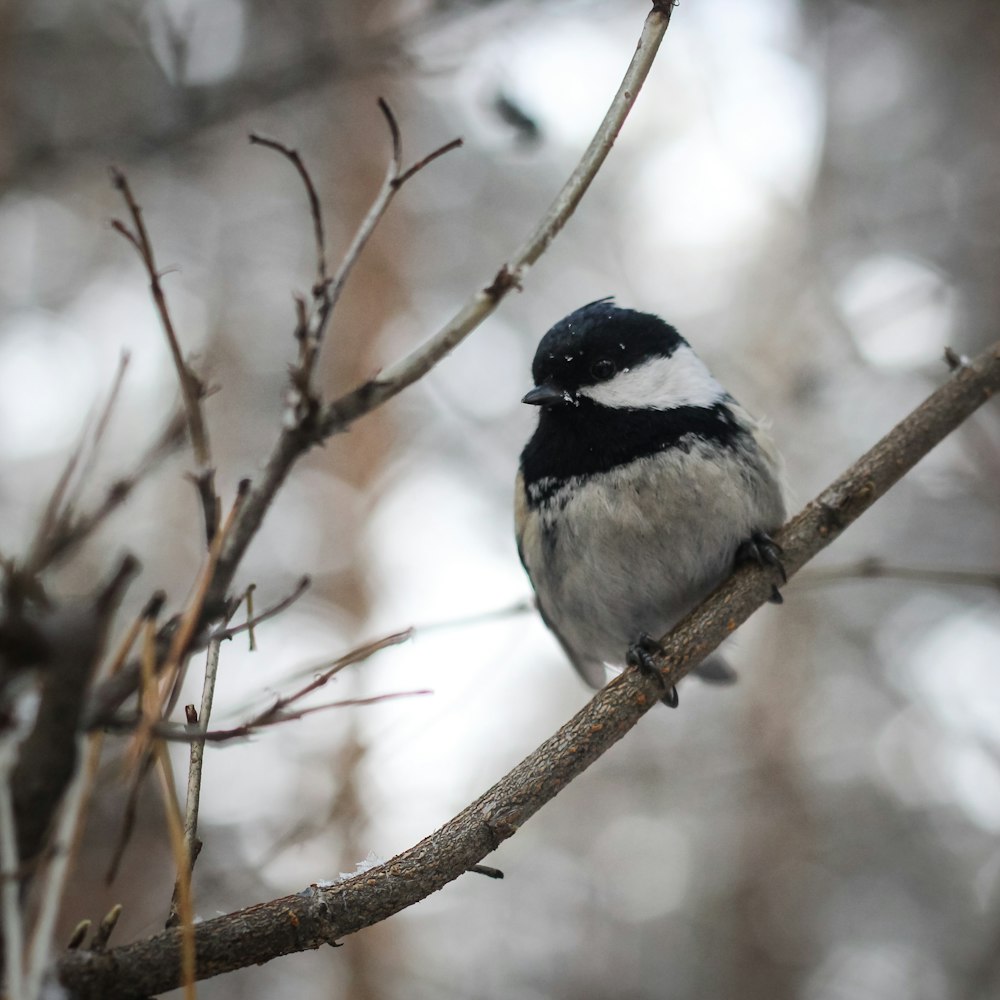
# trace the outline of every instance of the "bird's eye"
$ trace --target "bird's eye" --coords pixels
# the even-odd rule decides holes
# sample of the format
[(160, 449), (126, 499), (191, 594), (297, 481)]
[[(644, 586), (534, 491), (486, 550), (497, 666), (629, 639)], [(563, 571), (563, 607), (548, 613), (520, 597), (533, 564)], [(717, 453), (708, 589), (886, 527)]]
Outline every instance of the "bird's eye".
[(608, 359), (601, 359), (594, 362), (591, 366), (590, 371), (592, 376), (596, 379), (602, 381), (609, 379), (616, 373), (616, 366), (614, 362)]

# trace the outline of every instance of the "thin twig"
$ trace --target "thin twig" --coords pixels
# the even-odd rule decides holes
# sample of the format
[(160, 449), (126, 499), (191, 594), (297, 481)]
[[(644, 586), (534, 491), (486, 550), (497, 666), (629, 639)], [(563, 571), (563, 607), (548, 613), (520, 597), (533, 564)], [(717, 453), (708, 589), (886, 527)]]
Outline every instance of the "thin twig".
[(249, 137), (250, 143), (278, 151), (292, 163), (299, 175), (307, 192), (313, 226), (316, 249), (317, 272), (315, 286), (319, 288), (327, 285), (328, 281), (324, 228), (320, 200), (310, 174), (297, 150), (289, 147), (279, 141), (251, 133)]
[[(180, 923), (182, 983), (186, 1000), (195, 1000), (195, 962), (194, 913), (191, 889), (191, 866), (184, 833), (184, 822), (177, 800), (172, 767), (167, 749), (163, 742), (157, 739), (153, 741), (152, 755), (157, 767), (169, 836), (177, 873), (176, 909)], [(141, 661), (144, 681), (142, 708), (144, 718), (160, 711), (154, 688), (156, 665), (156, 636), (155, 623), (150, 619), (146, 623)]]
[(85, 918), (77, 923), (68, 940), (65, 947), (70, 950), (76, 949), (82, 945), (86, 938), (92, 926), (92, 922), (89, 918)]
[(246, 723), (229, 729), (181, 731), (161, 723), (154, 731), (163, 738), (180, 742), (194, 741), (223, 742), (253, 735), (261, 729), (298, 720), (310, 715), (338, 708), (368, 706), (395, 699), (429, 695), (434, 693), (429, 689), (418, 689), (357, 698), (345, 699), (289, 711), (272, 708)]
[(535, 601), (530, 598), (525, 598), (508, 605), (488, 611), (431, 622), (427, 622), (411, 627), (412, 636), (419, 636), (430, 632), (472, 627), (536, 611)]
[[(204, 741), (218, 743), (255, 736), (262, 729), (295, 721), (313, 714), (339, 708), (375, 705), (389, 700), (434, 694), (432, 689), (417, 689), (407, 691), (389, 692), (379, 695), (345, 699), (308, 707), (290, 712), (278, 712), (271, 709), (261, 713), (261, 717), (239, 725), (224, 729), (208, 730), (190, 723), (182, 727), (165, 721), (154, 723), (150, 729), (151, 734), (159, 739), (173, 743), (192, 744)], [(116, 731), (130, 733), (136, 728), (136, 720), (119, 717), (107, 722), (106, 729), (110, 732)], [(196, 849), (200, 849), (200, 843), (196, 841)]]
[(392, 143), (392, 154), (383, 183), (370, 208), (351, 241), (331, 282), (331, 304), (335, 306), (345, 286), (348, 277), (375, 229), (401, 187), (417, 173), (443, 155), (462, 146), (464, 140), (457, 138), (444, 144), (406, 169), (402, 169), (402, 138), (398, 123), (388, 103), (380, 97), (377, 104), (388, 126)]
[[(191, 861), (186, 847), (183, 818), (177, 800), (172, 768), (167, 748), (159, 740), (154, 747), (170, 841), (178, 874), (176, 907), (179, 920), (181, 939), (181, 982), (186, 1000), (196, 1000), (196, 946), (194, 932), (194, 912), (191, 882)], [(173, 926), (168, 918), (167, 926)]]
[(249, 480), (242, 480), (238, 485), (236, 498), (224, 524), (211, 544), (205, 564), (200, 574), (194, 596), (185, 610), (171, 640), (170, 647), (158, 671), (158, 677), (162, 678), (161, 687), (163, 693), (158, 706), (157, 719), (172, 711), (178, 695), (192, 639), (201, 619), (207, 592), (213, 577), (219, 554), (244, 502), (249, 489)]
[[(93, 461), (96, 457), (112, 411), (119, 395), (129, 361), (129, 352), (123, 352), (105, 403), (91, 432), (91, 418), (86, 421), (77, 445), (72, 451), (40, 518), (38, 528), (24, 561), (27, 573), (37, 574), (44, 565), (43, 554), (49, 546), (49, 541), (71, 517), (73, 507), (85, 482)], [(74, 490), (69, 489), (78, 467), (84, 470), (77, 476)]]
[[(398, 189), (417, 173), (421, 171), (435, 160), (453, 150), (460, 148), (464, 145), (464, 140), (460, 137), (456, 137), (417, 161), (399, 175), (392, 184)], [(380, 98), (380, 105), (385, 105), (384, 112), (388, 110), (388, 105)]]
[(216, 531), (219, 513), (219, 501), (215, 490), (209, 438), (201, 404), (204, 393), (204, 385), (184, 359), (160, 279), (161, 275), (157, 267), (152, 244), (145, 225), (141, 208), (134, 197), (125, 174), (117, 168), (113, 167), (109, 170), (113, 186), (121, 193), (130, 214), (133, 228), (118, 219), (112, 220), (112, 227), (129, 241), (138, 253), (149, 278), (151, 292), (168, 344), (180, 386), (193, 451), (198, 468), (195, 479), (203, 510), (207, 540), (211, 544)]
[(310, 576), (306, 575), (301, 577), (293, 591), (275, 604), (254, 615), (252, 605), (249, 601), (249, 587), (248, 591), (248, 619), (244, 622), (233, 626), (223, 625), (214, 633), (213, 637), (222, 640), (229, 640), (244, 631), (251, 631), (263, 622), (277, 616), (291, 606), (307, 591), (311, 584)]
[(413, 628), (407, 628), (361, 644), (333, 660), (298, 671), (290, 679), (308, 675), (314, 678), (309, 684), (294, 693), (279, 700), (269, 711), (286, 707), (324, 685), (337, 674), (347, 667), (364, 661), (381, 650), (404, 643), (413, 638), (414, 632)]
[(470, 867), (467, 872), (480, 874), (490, 878), (500, 880), (505, 877), (503, 871), (494, 867), (477, 864)]
[[(378, 867), (325, 889), (286, 896), (199, 924), (195, 930), (199, 973), (205, 978), (331, 942), (379, 922), (435, 892), (476, 865), (636, 725), (639, 719), (659, 703), (663, 688), (660, 680), (630, 669), (612, 680), (579, 713), (489, 790), (433, 834)], [(954, 375), (776, 534), (789, 578), (825, 548), (961, 422), (1000, 389), (1000, 346), (999, 342)], [(178, 985), (177, 931), (164, 933), (114, 950), (105, 957), (66, 952), (59, 964), (61, 982), (81, 996), (117, 1000), (163, 992)], [(673, 684), (700, 662), (771, 596), (771, 574), (759, 567), (743, 566), (677, 625), (664, 642), (663, 682)], [(294, 936), (285, 932), (290, 923), (296, 928)]]
[(119, 359), (119, 363), (103, 408), (99, 413), (89, 443), (89, 453), (74, 486), (67, 499), (66, 508), (70, 508), (79, 502), (80, 494), (91, 472), (98, 456), (123, 384), (130, 360), (130, 352), (122, 351)]
[[(279, 679), (278, 684), (288, 683), (307, 676), (316, 676), (336, 666), (336, 672), (346, 666), (366, 658), (379, 650), (402, 643), (431, 632), (476, 626), (535, 611), (535, 604), (532, 599), (526, 598), (509, 605), (488, 611), (410, 626), (364, 644), (334, 660), (292, 669), (288, 674)], [(255, 620), (255, 624), (272, 611), (283, 610), (295, 595), (291, 595), (281, 604), (263, 613)], [(226, 638), (247, 627), (247, 623), (222, 630), (220, 636)]]
[(986, 571), (960, 570), (932, 567), (911, 567), (886, 564), (877, 558), (868, 558), (852, 564), (813, 570), (802, 577), (799, 587), (823, 586), (830, 583), (861, 579), (892, 579), (939, 585), (977, 586), (1000, 590), (1000, 573)]
[[(309, 683), (288, 695), (277, 697), (272, 704), (238, 726), (223, 730), (209, 731), (204, 701), (197, 728), (188, 725), (182, 731), (160, 719), (150, 730), (155, 736), (174, 741), (197, 743), (204, 740), (217, 742), (251, 735), (262, 728), (294, 720), (315, 712), (334, 708), (375, 704), (391, 698), (432, 693), (424, 690), (393, 693), (366, 698), (348, 699), (300, 710), (288, 711), (307, 696), (325, 685), (342, 670), (365, 660), (383, 649), (408, 641), (412, 636), (412, 630), (404, 630), (358, 646), (321, 668), (311, 667), (309, 674), (321, 670)], [(134, 728), (133, 723), (111, 720), (108, 724), (110, 729), (122, 724), (127, 732)]]
[(245, 600), (247, 612), (247, 617), (246, 624), (248, 635), (249, 650), (254, 653), (257, 649), (255, 632), (254, 630), (256, 623), (254, 617), (254, 609), (253, 596), (256, 588), (256, 584), (252, 583), (246, 588), (245, 595)]
[(93, 936), (90, 946), (91, 950), (98, 951), (104, 950), (123, 912), (122, 904), (114, 904), (101, 920)]
[(119, 220), (112, 220), (112, 226), (131, 243), (139, 255), (149, 277), (151, 291), (167, 340), (178, 378), (185, 407), (192, 445), (198, 465), (203, 468), (209, 466), (211, 462), (208, 438), (201, 409), (202, 385), (184, 359), (162, 287), (151, 242), (143, 219), (142, 210), (132, 193), (126, 176), (119, 168), (111, 167), (110, 172), (112, 184), (123, 196), (134, 226), (134, 230)]
[[(199, 847), (197, 834), (205, 742), (196, 738), (191, 744), (190, 749), (183, 832), (189, 869), (185, 876), (189, 882)], [(207, 728), (211, 716), (220, 654), (221, 638), (213, 637), (208, 643), (199, 721), (202, 728)], [(182, 874), (178, 870), (173, 899), (180, 901)]]
[(249, 142), (277, 151), (293, 164), (307, 190), (316, 241), (317, 277), (312, 290), (314, 310), (310, 318), (301, 299), (297, 301), (297, 338), (300, 344), (299, 363), (292, 373), (293, 392), (292, 397), (293, 422), (300, 423), (313, 420), (318, 406), (312, 388), (312, 378), (317, 357), (328, 323), (345, 285), (347, 278), (399, 188), (419, 171), (439, 157), (463, 144), (461, 139), (456, 139), (438, 148), (404, 171), (402, 167), (401, 134), (396, 120), (385, 99), (379, 98), (378, 105), (388, 123), (392, 145), (392, 153), (384, 181), (371, 206), (358, 228), (334, 275), (328, 278), (321, 206), (309, 171), (298, 152), (281, 142), (251, 133)]
[(151, 744), (160, 721), (173, 710), (181, 688), (196, 627), (200, 621), (206, 594), (221, 547), (237, 515), (249, 486), (249, 480), (242, 480), (238, 487), (236, 499), (225, 523), (213, 541), (195, 587), (195, 593), (173, 630), (168, 650), (162, 662), (158, 664), (154, 654), (151, 664), (147, 664), (145, 652), (140, 659), (140, 714), (138, 723), (133, 729), (129, 757), (134, 767), (118, 840), (105, 877), (108, 884), (114, 880), (133, 830), (140, 788), (155, 757)]
[(52, 564), (64, 560), (82, 545), (106, 519), (126, 501), (137, 485), (182, 444), (186, 437), (184, 416), (181, 411), (172, 417), (150, 447), (139, 459), (131, 471), (111, 484), (104, 496), (92, 510), (77, 515), (72, 507), (64, 505), (50, 521), (48, 529), (39, 535), (32, 547), (32, 554), (27, 564), (33, 573), (38, 573)]

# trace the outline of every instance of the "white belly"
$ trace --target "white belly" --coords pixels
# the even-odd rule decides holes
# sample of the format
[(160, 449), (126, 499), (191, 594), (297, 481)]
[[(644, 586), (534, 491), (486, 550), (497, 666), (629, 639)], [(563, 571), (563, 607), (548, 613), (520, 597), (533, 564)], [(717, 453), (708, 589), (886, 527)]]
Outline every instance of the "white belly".
[(738, 546), (756, 531), (777, 528), (784, 514), (779, 487), (758, 461), (748, 466), (746, 453), (714, 452), (711, 463), (698, 451), (706, 446), (696, 442), (688, 453), (676, 449), (668, 463), (657, 456), (589, 479), (585, 488), (570, 483), (552, 496), (533, 514), (536, 543), (524, 545), (525, 561), (546, 617), (588, 677), (587, 664), (623, 664), (626, 651), (642, 631), (659, 637), (729, 574)]

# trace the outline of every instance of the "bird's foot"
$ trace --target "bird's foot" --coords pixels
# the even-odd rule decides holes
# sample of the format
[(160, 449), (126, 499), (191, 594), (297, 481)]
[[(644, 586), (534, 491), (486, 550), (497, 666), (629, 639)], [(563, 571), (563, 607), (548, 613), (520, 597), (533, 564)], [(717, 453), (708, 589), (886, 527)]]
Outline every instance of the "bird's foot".
[(656, 639), (647, 633), (643, 632), (639, 636), (636, 642), (629, 646), (626, 655), (626, 665), (633, 667), (643, 675), (655, 677), (663, 688), (665, 692), (661, 699), (668, 707), (675, 708), (680, 704), (676, 686), (668, 685), (656, 663), (655, 656), (662, 653), (662, 646)]
[[(770, 567), (776, 570), (782, 583), (787, 583), (787, 575), (780, 557), (783, 551), (780, 545), (771, 538), (766, 532), (756, 531), (738, 547), (736, 555), (737, 564), (752, 562), (763, 567)], [(771, 603), (779, 604), (783, 603), (783, 598), (776, 584), (772, 586), (772, 593), (769, 599)]]

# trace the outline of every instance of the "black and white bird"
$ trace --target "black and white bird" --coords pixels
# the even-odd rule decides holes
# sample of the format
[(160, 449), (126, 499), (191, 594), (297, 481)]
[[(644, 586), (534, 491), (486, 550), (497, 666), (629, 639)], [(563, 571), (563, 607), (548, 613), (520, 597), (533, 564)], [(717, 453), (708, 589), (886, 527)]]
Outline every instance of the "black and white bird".
[[(606, 665), (648, 668), (656, 641), (729, 574), (737, 560), (748, 556), (772, 565), (783, 577), (777, 548), (768, 535), (783, 523), (785, 512), (779, 457), (764, 428), (729, 395), (676, 330), (655, 315), (617, 307), (609, 298), (582, 307), (554, 325), (541, 340), (531, 368), (535, 385), (522, 401), (540, 408), (538, 427), (521, 454), (515, 501), (517, 548), (536, 593), (540, 613), (583, 678), (596, 688), (604, 685)], [(706, 679), (720, 678), (728, 669), (709, 660), (704, 669)], [(670, 689), (662, 700), (676, 706), (676, 690)]]

